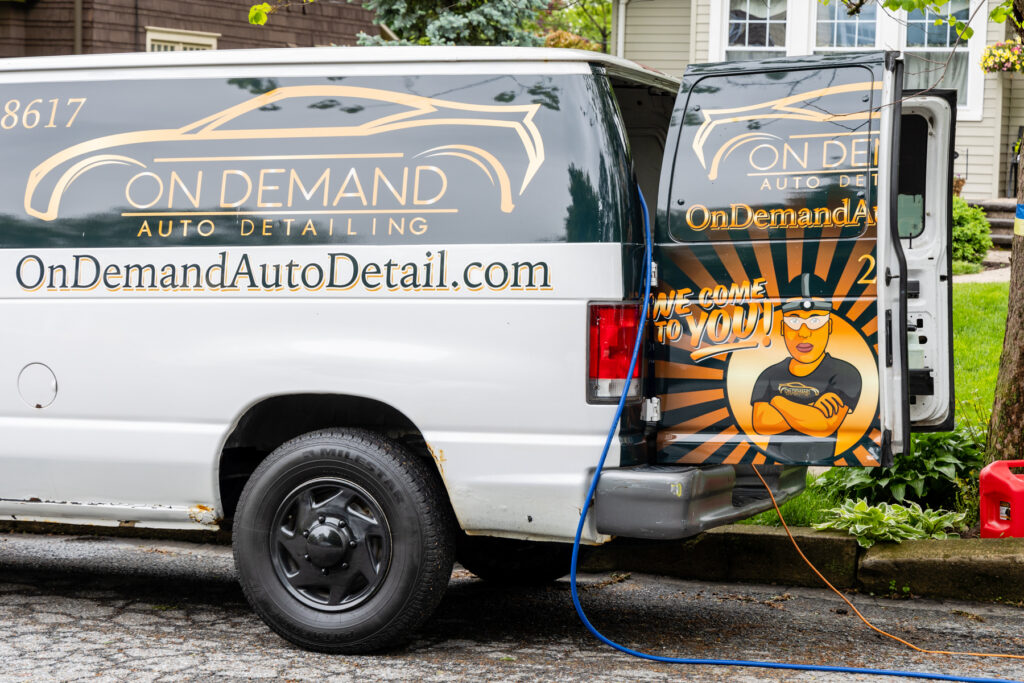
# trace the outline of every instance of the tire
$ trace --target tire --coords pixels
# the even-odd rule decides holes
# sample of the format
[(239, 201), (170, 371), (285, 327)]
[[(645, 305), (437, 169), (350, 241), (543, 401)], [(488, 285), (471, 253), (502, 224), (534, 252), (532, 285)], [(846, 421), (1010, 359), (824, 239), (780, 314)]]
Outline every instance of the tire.
[(464, 535), (458, 540), (457, 559), (467, 570), (485, 581), (511, 586), (535, 586), (549, 584), (570, 573), (572, 544), (527, 541), (489, 537)]
[(260, 464), (245, 486), (237, 508), (233, 532), (233, 550), (241, 587), (252, 608), (273, 631), (302, 648), (329, 653), (370, 653), (393, 648), (408, 638), (434, 611), (447, 587), (453, 565), (454, 521), (438, 478), (428, 463), (413, 456), (396, 443), (366, 430), (341, 429), (310, 432), (281, 445)]

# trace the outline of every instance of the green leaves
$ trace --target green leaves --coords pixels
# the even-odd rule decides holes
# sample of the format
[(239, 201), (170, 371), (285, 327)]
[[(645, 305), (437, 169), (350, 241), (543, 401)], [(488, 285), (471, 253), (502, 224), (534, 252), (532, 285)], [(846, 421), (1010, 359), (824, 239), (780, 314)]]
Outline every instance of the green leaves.
[(259, 25), (261, 26), (266, 24), (269, 14), (273, 12), (273, 9), (269, 3), (264, 2), (250, 6), (248, 19), (250, 24)]
[(980, 207), (968, 205), (966, 201), (957, 196), (953, 196), (953, 232), (952, 255), (953, 259), (976, 263), (981, 263), (991, 246), (990, 225), (984, 212)]
[(869, 548), (879, 541), (900, 543), (905, 540), (944, 539), (951, 535), (947, 530), (958, 530), (964, 527), (965, 514), (941, 510), (923, 509), (914, 502), (906, 506), (883, 503), (872, 507), (863, 499), (846, 501), (840, 506), (827, 512), (832, 519), (812, 526), (817, 530), (829, 529), (845, 531), (854, 536), (861, 547)]
[[(932, 0), (884, 0), (881, 4), (886, 10), (895, 11), (903, 10), (907, 12), (922, 11), (928, 11), (941, 17), (935, 20), (935, 25), (947, 24), (955, 30), (962, 40), (968, 40), (974, 35), (974, 29), (962, 20), (949, 13), (943, 19), (944, 7), (948, 11), (949, 0), (936, 1)], [(1000, 23), (1010, 20), (1017, 26), (1013, 13), (1012, 0), (1005, 0), (990, 10), (989, 20)], [(865, 3), (861, 0), (843, 0), (850, 14), (858, 14)], [(972, 14), (968, 21), (976, 18), (978, 14)], [(826, 0), (818, 0), (824, 4), (828, 4)], [(984, 20), (983, 13), (978, 19)]]
[(976, 479), (984, 458), (984, 435), (962, 428), (952, 433), (914, 434), (911, 454), (900, 456), (892, 467), (859, 468), (833, 468), (817, 479), (811, 486), (820, 488), (838, 500), (846, 498), (864, 498), (869, 504), (882, 503), (902, 503), (913, 501), (935, 507), (954, 507), (960, 487), (958, 480)]

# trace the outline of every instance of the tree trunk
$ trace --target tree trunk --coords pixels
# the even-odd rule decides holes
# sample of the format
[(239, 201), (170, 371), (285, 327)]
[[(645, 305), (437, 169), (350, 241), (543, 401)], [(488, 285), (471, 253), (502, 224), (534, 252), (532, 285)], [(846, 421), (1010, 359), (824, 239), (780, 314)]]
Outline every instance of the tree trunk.
[[(995, 399), (989, 428), (987, 448), (988, 460), (1024, 459), (1024, 236), (1014, 234), (1012, 246), (1011, 275), (1006, 329), (995, 392)], [(1022, 203), (1021, 186), (1018, 185), (1018, 203)]]
[[(987, 451), (988, 460), (1024, 459), (1024, 238), (1015, 226), (1012, 240), (1011, 273), (1006, 327), (995, 392), (995, 398), (988, 432)], [(1017, 205), (1024, 203), (1024, 169), (1018, 159)], [(1024, 37), (1024, 30), (1019, 23), (1024, 11), (1024, 0), (1014, 0), (1014, 13), (1018, 23), (1017, 33), (1019, 38)]]

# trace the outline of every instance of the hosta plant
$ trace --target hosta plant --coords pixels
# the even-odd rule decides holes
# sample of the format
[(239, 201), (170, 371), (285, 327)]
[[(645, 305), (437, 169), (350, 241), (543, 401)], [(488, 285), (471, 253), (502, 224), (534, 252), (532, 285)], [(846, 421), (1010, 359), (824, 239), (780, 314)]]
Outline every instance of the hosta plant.
[(840, 506), (829, 511), (831, 518), (827, 521), (813, 525), (814, 529), (823, 530), (829, 529), (845, 531), (854, 536), (861, 547), (869, 548), (879, 541), (900, 542), (905, 540), (944, 539), (952, 536), (949, 532), (963, 529), (965, 514), (941, 510), (923, 509), (914, 502), (906, 506), (884, 503), (872, 506), (862, 499), (857, 501), (847, 500)]
[(914, 435), (911, 453), (898, 456), (893, 467), (852, 468), (832, 468), (813, 483), (837, 499), (853, 499), (864, 498), (868, 504), (917, 502), (924, 506), (933, 508), (954, 507), (960, 487), (958, 480), (975, 480), (984, 461), (984, 435), (981, 431), (961, 426), (957, 431)]

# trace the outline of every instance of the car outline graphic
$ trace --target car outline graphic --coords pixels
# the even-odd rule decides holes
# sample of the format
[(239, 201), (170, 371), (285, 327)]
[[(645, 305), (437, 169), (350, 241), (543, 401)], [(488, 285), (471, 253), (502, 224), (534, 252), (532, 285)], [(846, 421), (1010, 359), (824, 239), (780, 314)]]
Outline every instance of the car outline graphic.
[[(427, 126), (478, 126), (510, 129), (516, 133), (523, 146), (528, 162), (517, 194), (522, 194), (543, 163), (545, 155), (542, 137), (533, 119), (541, 105), (481, 105), (432, 98), (386, 90), (355, 86), (331, 85), (327, 86), (286, 86), (272, 90), (178, 128), (142, 130), (102, 136), (74, 144), (52, 155), (34, 168), (29, 174), (24, 197), (24, 209), (29, 215), (47, 222), (58, 218), (61, 199), (68, 187), (83, 174), (97, 167), (111, 165), (131, 165), (148, 168), (144, 162), (125, 154), (115, 154), (108, 150), (149, 143), (235, 140), (340, 138), (363, 137)], [(354, 126), (328, 126), (299, 128), (227, 129), (223, 127), (244, 114), (290, 98), (298, 97), (354, 98), (407, 106), (408, 110), (384, 116)], [(470, 161), (482, 169), (500, 191), (501, 211), (508, 213), (514, 209), (512, 181), (502, 162), (492, 153), (472, 145), (445, 145), (427, 150), (415, 156), (452, 156)], [(42, 208), (38, 205), (37, 191), (43, 181), (54, 171), (61, 172)], [(513, 114), (515, 119), (484, 118), (488, 115)]]
[(804, 394), (812, 394), (815, 396), (820, 396), (821, 392), (816, 388), (797, 381), (788, 382), (779, 384), (780, 391), (784, 389), (803, 393)]
[(810, 102), (826, 96), (861, 92), (868, 93), (881, 90), (881, 82), (867, 81), (818, 89), (773, 100), (735, 107), (718, 109), (706, 109), (701, 111), (703, 120), (692, 141), (692, 147), (699, 161), (707, 171), (709, 181), (718, 178), (721, 163), (736, 149), (751, 142), (764, 142), (783, 139), (778, 136), (761, 131), (743, 133), (729, 138), (716, 149), (709, 162), (704, 150), (711, 135), (721, 125), (731, 123), (753, 123), (765, 121), (787, 119), (811, 123), (838, 122), (866, 122), (879, 119), (882, 114), (868, 105), (862, 110), (843, 113), (836, 113), (823, 110), (819, 104), (808, 106)]

